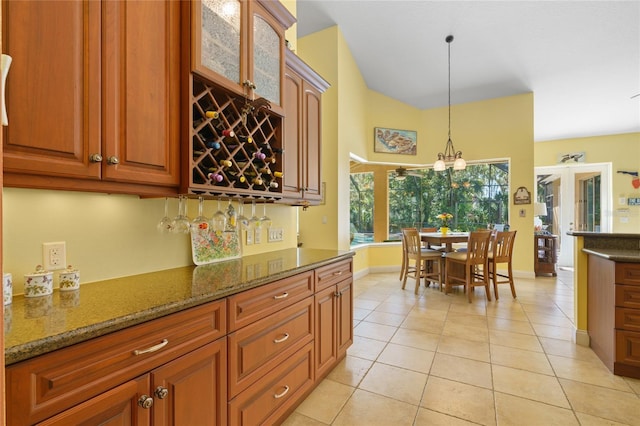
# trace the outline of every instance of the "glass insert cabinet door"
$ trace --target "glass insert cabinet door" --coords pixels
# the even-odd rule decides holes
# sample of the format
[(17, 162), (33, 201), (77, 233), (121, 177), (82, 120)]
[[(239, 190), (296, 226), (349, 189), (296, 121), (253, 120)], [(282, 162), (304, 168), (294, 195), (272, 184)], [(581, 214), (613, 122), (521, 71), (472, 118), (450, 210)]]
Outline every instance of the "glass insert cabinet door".
[(252, 98), (262, 96), (275, 105), (281, 105), (281, 85), (284, 63), (283, 59), (284, 47), (284, 28), (280, 28), (277, 23), (263, 7), (245, 0), (203, 0), (198, 2), (191, 2), (191, 28), (192, 33), (191, 62), (193, 72), (236, 93), (248, 96)]

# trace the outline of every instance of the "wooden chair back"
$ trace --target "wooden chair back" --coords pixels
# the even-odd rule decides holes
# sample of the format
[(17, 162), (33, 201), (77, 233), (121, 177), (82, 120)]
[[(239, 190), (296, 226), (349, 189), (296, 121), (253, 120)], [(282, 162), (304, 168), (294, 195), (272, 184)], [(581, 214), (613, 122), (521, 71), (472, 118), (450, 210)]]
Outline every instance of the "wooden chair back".
[(480, 231), (474, 231), (470, 232), (469, 239), (467, 245), (467, 265), (485, 265), (487, 261), (488, 250), (491, 240), (491, 231), (485, 230)]
[(406, 228), (402, 230), (403, 234), (403, 240), (406, 245), (406, 250), (409, 255), (419, 255), (422, 248), (420, 236), (418, 230), (415, 228)]
[(513, 249), (516, 233), (518, 231), (506, 231), (500, 232), (499, 230), (496, 234), (493, 240), (493, 253), (492, 258), (495, 263), (507, 263), (511, 261)]

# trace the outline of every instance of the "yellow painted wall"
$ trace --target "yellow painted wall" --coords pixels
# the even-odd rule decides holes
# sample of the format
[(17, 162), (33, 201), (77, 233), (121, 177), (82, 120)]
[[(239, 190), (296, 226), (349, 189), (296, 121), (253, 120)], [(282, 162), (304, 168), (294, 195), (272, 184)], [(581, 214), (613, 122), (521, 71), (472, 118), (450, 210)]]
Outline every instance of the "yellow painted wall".
[[(9, 188), (3, 188), (3, 270), (14, 275), (14, 292), (18, 294), (23, 292), (23, 275), (34, 270), (36, 265), (42, 263), (42, 242), (66, 241), (67, 250), (67, 262), (80, 270), (82, 283), (184, 266), (193, 264), (189, 235), (160, 234), (155, 227), (164, 213), (164, 199), (141, 199), (136, 196)], [(244, 247), (244, 254), (254, 254), (281, 249), (296, 247), (295, 207), (269, 205), (266, 214), (273, 219), (273, 226), (284, 228), (285, 241), (276, 243), (266, 243), (266, 230), (263, 230), (263, 244)], [(210, 217), (217, 209), (217, 201), (207, 200), (205, 204), (204, 214)], [(197, 214), (197, 200), (190, 200), (188, 212), (193, 219)], [(177, 200), (170, 198), (170, 216), (177, 214)], [(251, 212), (250, 206), (245, 206), (245, 216)], [(262, 216), (262, 206), (257, 206), (257, 213)], [(221, 206), (226, 207), (227, 203), (222, 201)]]
[[(614, 212), (614, 216), (612, 232), (619, 233), (640, 233), (640, 206), (634, 206), (618, 205), (618, 198), (640, 197), (640, 188), (633, 188), (631, 176), (617, 173), (618, 170), (633, 171), (640, 172), (640, 133), (623, 134), (599, 136), (549, 141), (536, 143), (534, 151), (534, 162), (536, 167), (558, 165), (558, 154), (573, 152), (585, 152), (585, 163), (612, 163), (612, 192)], [(619, 208), (629, 209), (629, 213), (623, 215), (628, 217), (628, 223), (623, 223), (620, 219)]]

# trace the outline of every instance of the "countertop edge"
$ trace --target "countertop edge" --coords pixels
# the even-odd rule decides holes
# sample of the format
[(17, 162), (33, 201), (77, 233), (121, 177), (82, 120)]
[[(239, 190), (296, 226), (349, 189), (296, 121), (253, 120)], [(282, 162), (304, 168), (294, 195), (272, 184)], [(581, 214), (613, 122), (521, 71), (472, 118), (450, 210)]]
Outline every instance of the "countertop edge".
[(611, 250), (603, 249), (583, 248), (582, 251), (587, 254), (596, 256), (616, 262), (633, 263), (640, 263), (640, 251), (626, 250)]
[(217, 300), (285, 278), (333, 263), (351, 258), (356, 254), (352, 251), (342, 251), (324, 259), (311, 262), (302, 266), (245, 282), (233, 287), (229, 287), (228, 291), (219, 291), (215, 295), (207, 294), (192, 297), (176, 302), (156, 306), (152, 308), (92, 324), (69, 331), (5, 348), (5, 362), (6, 366), (76, 344), (80, 343), (156, 319)]

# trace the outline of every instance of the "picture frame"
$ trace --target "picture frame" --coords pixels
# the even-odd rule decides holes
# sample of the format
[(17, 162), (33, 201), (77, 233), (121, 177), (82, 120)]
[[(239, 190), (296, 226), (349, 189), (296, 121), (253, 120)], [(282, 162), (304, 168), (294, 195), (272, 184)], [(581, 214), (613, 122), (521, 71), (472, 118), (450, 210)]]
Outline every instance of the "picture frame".
[(407, 155), (417, 155), (417, 131), (396, 129), (381, 127), (374, 127), (374, 152), (381, 153), (387, 153)]

